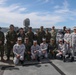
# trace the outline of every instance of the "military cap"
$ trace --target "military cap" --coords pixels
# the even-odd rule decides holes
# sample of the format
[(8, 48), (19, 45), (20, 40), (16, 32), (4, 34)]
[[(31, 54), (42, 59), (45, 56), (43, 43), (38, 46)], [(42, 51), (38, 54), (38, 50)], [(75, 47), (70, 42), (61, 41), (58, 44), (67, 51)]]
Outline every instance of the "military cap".
[(34, 31), (34, 35), (37, 35), (36, 31), (35, 33)]
[(52, 37), (50, 40), (54, 40)]
[(20, 37), (18, 37), (17, 40), (22, 40), (22, 38)]
[(76, 29), (76, 25), (75, 27), (72, 28), (75, 29)]
[(18, 29), (21, 30), (23, 30), (23, 28)]
[(14, 27), (14, 25), (12, 24), (10, 24), (10, 28), (11, 26)]
[(26, 37), (25, 40), (28, 40), (28, 37)]
[(46, 38), (42, 38), (42, 41), (46, 41)]
[(55, 28), (55, 26), (52, 26), (52, 28)]
[(58, 30), (58, 32), (62, 32), (62, 30)]
[(66, 30), (70, 30), (70, 28), (66, 28)]
[(59, 39), (59, 41), (63, 41), (63, 39)]
[(33, 40), (33, 43), (37, 42), (37, 40)]
[(43, 28), (43, 26), (42, 26), (39, 28)]
[(29, 27), (29, 29), (32, 29), (32, 27)]

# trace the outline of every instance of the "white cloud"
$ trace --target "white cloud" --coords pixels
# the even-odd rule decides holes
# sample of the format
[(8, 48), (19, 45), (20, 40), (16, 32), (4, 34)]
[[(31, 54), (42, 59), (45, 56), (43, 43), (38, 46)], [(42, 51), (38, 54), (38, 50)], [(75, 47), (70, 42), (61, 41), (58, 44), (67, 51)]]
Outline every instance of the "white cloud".
[[(5, 6), (1, 6), (0, 9), (0, 23), (4, 23), (9, 25), (10, 24), (12, 23), (16, 26), (23, 27), (23, 20), (27, 18), (29, 18), (31, 22), (31, 26), (35, 28), (40, 27), (42, 25), (45, 27), (52, 27), (54, 24), (56, 27), (57, 28), (62, 28), (62, 26), (57, 26), (58, 23), (63, 22), (67, 20), (69, 18), (73, 20), (73, 18), (74, 20), (73, 15), (76, 15), (75, 11), (70, 11), (68, 7), (69, 3), (68, 5), (68, 1), (67, 3), (66, 0), (63, 2), (63, 6), (60, 8), (59, 6), (55, 6), (56, 10), (55, 8), (55, 12), (43, 12), (45, 13), (41, 12), (33, 12), (21, 14), (23, 13), (20, 13), (24, 11), (25, 13), (27, 10), (27, 8), (25, 8), (19, 5), (20, 4), (13, 4), (8, 6), (10, 7)], [(69, 15), (71, 14), (69, 13), (75, 13), (73, 14)], [(68, 16), (67, 14), (68, 12)]]
[[(63, 5), (61, 6), (58, 5), (54, 6), (54, 14), (59, 15), (60, 15), (63, 20), (64, 24), (66, 24), (66, 22), (69, 24), (71, 23), (72, 22), (70, 21), (75, 22), (76, 18), (75, 19), (76, 15), (76, 10), (72, 9), (69, 8), (70, 4), (69, 6), (68, 0), (64, 0)], [(74, 23), (69, 26), (68, 24), (67, 26), (71, 28), (75, 25)]]
[(67, 1), (68, 0), (64, 0), (63, 4), (63, 8), (66, 9), (67, 9), (69, 5)]
[(49, 2), (49, 0), (45, 0), (45, 3)]
[(0, 5), (2, 4), (6, 4), (4, 3), (8, 0), (0, 0)]
[(64, 0), (63, 5), (61, 6), (57, 5), (53, 7), (56, 8), (55, 13), (64, 14), (70, 12), (69, 7), (68, 9), (69, 5), (67, 1), (68, 0)]
[(60, 10), (56, 10), (55, 13), (59, 13), (64, 14), (69, 12), (69, 9), (58, 9)]
[(5, 7), (5, 12), (7, 9), (7, 11), (20, 13), (20, 12), (25, 11), (26, 11), (26, 8), (22, 7), (21, 6), (16, 4), (13, 4), (8, 7)]
[(9, 8), (11, 12), (12, 11), (16, 10), (20, 8), (20, 6), (16, 4), (13, 4), (8, 7), (7, 8), (8, 10)]
[(53, 7), (56, 9), (59, 9), (60, 7), (61, 6), (57, 5)]
[(63, 18), (62, 20), (60, 16), (56, 16), (48, 14), (46, 14), (42, 16), (41, 15), (39, 16), (40, 13), (33, 12), (24, 14), (19, 13), (14, 11), (13, 12), (11, 11), (16, 9), (21, 12), (25, 10), (26, 9), (19, 7), (21, 6), (16, 6), (16, 8), (12, 8), (12, 6), (8, 6), (10, 7), (0, 7), (0, 21), (1, 23), (5, 23), (10, 24), (11, 23), (15, 24), (15, 25), (20, 27), (23, 26), (23, 21), (25, 18), (29, 18), (31, 21), (31, 26), (34, 27), (40, 27), (40, 25), (44, 25), (45, 27), (49, 27), (49, 25), (54, 25), (59, 22), (62, 22), (63, 20)]
[(53, 1), (51, 0), (37, 0), (37, 2), (40, 2), (42, 4), (48, 3), (49, 1)]
[[(63, 5), (59, 8), (54, 11), (56, 12), (54, 13), (59, 14), (63, 16), (67, 16), (65, 17), (70, 18), (73, 20), (74, 18), (72, 17), (76, 16), (76, 10), (71, 9), (71, 11), (69, 8), (70, 4), (69, 6), (68, 0), (64, 0)], [(56, 7), (55, 5), (54, 9)]]
[[(57, 15), (53, 15), (51, 14), (50, 16), (50, 13), (44, 13), (44, 15), (42, 15), (43, 13), (44, 12), (40, 13), (42, 12), (38, 13), (40, 12), (34, 12), (26, 13), (22, 14), (21, 12), (25, 11), (23, 12), (27, 11), (27, 8), (25, 8), (21, 6), (18, 4), (14, 4), (10, 5), (8, 7), (6, 6), (1, 6), (0, 9), (0, 23), (4, 23), (9, 25), (10, 24), (12, 23), (16, 26), (23, 27), (23, 20), (27, 18), (29, 18), (31, 22), (31, 26), (34, 27), (40, 27), (42, 25), (46, 27), (49, 27), (56, 24), (56, 23), (64, 21), (63, 20), (62, 18), (61, 20), (61, 16)], [(47, 2), (50, 0), (45, 0)]]
[(21, 8), (17, 11), (21, 11), (19, 12), (24, 11), (27, 9), (25, 8)]

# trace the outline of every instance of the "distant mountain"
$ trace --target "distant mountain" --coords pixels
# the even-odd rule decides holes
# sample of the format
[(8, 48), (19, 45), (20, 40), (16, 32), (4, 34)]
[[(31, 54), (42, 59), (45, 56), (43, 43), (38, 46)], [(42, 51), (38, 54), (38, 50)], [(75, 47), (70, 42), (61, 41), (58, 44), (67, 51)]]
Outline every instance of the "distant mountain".
[[(8, 28), (2, 28), (1, 31), (5, 33), (10, 29)], [(40, 28), (34, 28), (32, 29), (33, 31), (34, 32)], [(20, 28), (17, 27), (15, 27), (15, 31), (16, 31)], [(52, 28), (48, 28), (49, 32), (51, 29)], [(46, 30), (46, 28), (43, 29)], [(58, 29), (55, 30), (58, 31)]]
[[(8, 28), (6, 28), (2, 27), (1, 31), (5, 33), (10, 29)], [(15, 31), (16, 31), (20, 28), (17, 27), (15, 27)]]
[(8, 28), (2, 28), (1, 31), (3, 32), (7, 32), (8, 30)]
[[(3, 27), (2, 26), (1, 32), (2, 30), (5, 34), (9, 29), (10, 28)], [(35, 32), (37, 30), (41, 28), (33, 28), (32, 31)], [(19, 29), (19, 27), (15, 27), (15, 31), (18, 31)], [(49, 32), (51, 29), (52, 28), (48, 28)], [(56, 31), (57, 31), (62, 29), (56, 29)], [(46, 28), (43, 29), (46, 30)], [(73, 32), (73, 30), (70, 31)], [(25, 30), (25, 29), (24, 28), (24, 30)]]

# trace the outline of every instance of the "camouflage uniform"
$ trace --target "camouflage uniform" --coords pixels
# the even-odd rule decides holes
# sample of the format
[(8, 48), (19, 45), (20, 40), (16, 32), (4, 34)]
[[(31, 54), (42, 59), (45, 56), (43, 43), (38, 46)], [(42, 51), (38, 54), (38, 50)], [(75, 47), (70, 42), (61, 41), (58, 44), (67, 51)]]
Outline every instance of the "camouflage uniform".
[[(7, 43), (6, 41), (7, 47), (7, 58), (9, 61), (11, 51), (13, 48), (13, 47), (17, 40), (17, 36), (15, 31), (12, 32), (8, 31), (6, 37)], [(11, 42), (12, 40), (12, 44)]]
[(51, 38), (53, 38), (56, 42), (56, 31), (55, 30), (51, 30), (50, 34), (51, 32)]
[(24, 33), (22, 34), (19, 33), (17, 36), (17, 37), (21, 37), (22, 39), (22, 43), (24, 43), (25, 34)]
[(0, 32), (0, 42), (1, 40), (0, 46), (1, 58), (1, 60), (3, 60), (4, 50), (4, 34), (1, 30)]
[(66, 26), (64, 26), (62, 31), (63, 37), (65, 35), (66, 31)]
[(42, 43), (42, 38), (46, 37), (45, 36), (45, 31), (39, 31), (38, 34), (38, 44)]
[(38, 36), (36, 32), (34, 32), (34, 40), (37, 40), (38, 42)]
[[(55, 43), (49, 43), (48, 48), (49, 56), (53, 57), (51, 58), (56, 58), (57, 48), (57, 44)], [(55, 40), (54, 39), (54, 41), (55, 41)]]
[(29, 42), (33, 43), (34, 35), (34, 33), (32, 32), (27, 32), (26, 36), (29, 38)]
[(25, 33), (23, 28), (20, 28), (18, 33), (17, 36), (17, 37), (21, 37), (22, 39), (22, 43), (24, 43)]
[(47, 43), (49, 43), (51, 38), (51, 34), (49, 32), (45, 34), (46, 42)]
[(25, 47), (26, 47), (25, 54), (26, 59), (29, 60), (31, 59), (31, 47), (32, 45), (29, 41), (28, 45), (27, 43), (24, 43)]

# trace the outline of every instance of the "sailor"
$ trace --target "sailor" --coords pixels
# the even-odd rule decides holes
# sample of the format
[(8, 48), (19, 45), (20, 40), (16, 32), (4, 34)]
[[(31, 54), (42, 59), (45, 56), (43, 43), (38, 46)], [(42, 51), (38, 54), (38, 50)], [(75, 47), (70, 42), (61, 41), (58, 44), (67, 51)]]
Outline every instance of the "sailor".
[(32, 60), (35, 60), (40, 61), (40, 47), (37, 43), (37, 40), (35, 40), (34, 39), (33, 44), (31, 47), (31, 56)]
[(65, 54), (64, 57), (67, 53), (68, 55), (68, 59), (72, 53), (71, 54), (70, 43), (71, 37), (70, 28), (68, 28), (67, 27), (66, 32), (64, 35), (64, 42), (66, 47), (65, 52)]
[(48, 56), (47, 52), (48, 46), (47, 42), (46, 44), (46, 39), (44, 38), (41, 40), (43, 41), (40, 45), (41, 52), (41, 56), (43, 56), (43, 58), (47, 58)]
[(76, 27), (73, 28), (74, 32), (72, 33), (71, 34), (70, 47), (72, 48), (73, 52), (73, 54), (71, 58), (71, 61), (74, 61), (74, 56), (76, 53)]
[(17, 45), (16, 43), (13, 47), (13, 52), (15, 56), (13, 61), (16, 66), (19, 62), (20, 59), (21, 63), (23, 63), (24, 58), (25, 46), (26, 45), (22, 44), (22, 39), (23, 38), (19, 37), (17, 39)]
[[(57, 52), (59, 53), (56, 54), (57, 58), (61, 58), (62, 59), (62, 58), (65, 54), (64, 55), (65, 51), (65, 44), (63, 43), (63, 39), (59, 39), (59, 42)], [(63, 60), (64, 61), (65, 61), (65, 57)]]
[(64, 35), (64, 41), (67, 42), (67, 40), (69, 44), (70, 42), (70, 36), (71, 32), (69, 31), (71, 31), (69, 27), (68, 29), (67, 27), (66, 32)]
[(58, 30), (58, 32), (56, 36), (56, 43), (58, 44), (59, 39), (63, 39), (63, 37), (62, 30)]

